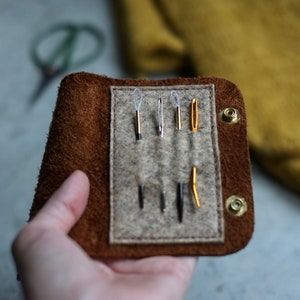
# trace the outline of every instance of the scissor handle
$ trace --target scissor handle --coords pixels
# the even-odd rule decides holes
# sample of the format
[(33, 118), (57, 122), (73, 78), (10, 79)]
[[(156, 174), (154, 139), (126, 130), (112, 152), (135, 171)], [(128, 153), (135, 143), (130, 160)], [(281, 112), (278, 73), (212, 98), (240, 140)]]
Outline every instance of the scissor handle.
[[(76, 68), (89, 62), (93, 60), (102, 53), (104, 46), (104, 37), (103, 33), (93, 26), (88, 24), (81, 24), (81, 25), (70, 23), (62, 23), (45, 30), (36, 36), (33, 41), (31, 50), (31, 54), (33, 61), (39, 68), (43, 70), (64, 71), (71, 67)], [(77, 38), (81, 32), (85, 32), (91, 35), (96, 41), (96, 47), (89, 53), (84, 57), (74, 62), (72, 58), (76, 44)], [(48, 59), (44, 60), (39, 56), (38, 50), (41, 43), (47, 38), (61, 31), (65, 31), (68, 33), (66, 35), (49, 56)], [(55, 62), (61, 57), (62, 59), (58, 66), (55, 66)]]

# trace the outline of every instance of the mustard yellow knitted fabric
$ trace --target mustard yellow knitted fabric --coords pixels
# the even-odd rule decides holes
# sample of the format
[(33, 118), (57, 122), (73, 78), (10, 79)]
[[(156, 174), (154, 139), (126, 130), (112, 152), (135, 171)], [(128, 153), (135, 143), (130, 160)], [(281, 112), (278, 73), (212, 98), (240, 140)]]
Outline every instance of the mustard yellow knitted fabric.
[(266, 169), (291, 188), (300, 191), (300, 46), (300, 0), (274, 0), (270, 1), (252, 0), (245, 1), (234, 0), (121, 0), (116, 2), (120, 13), (119, 17), (123, 28), (124, 48), (130, 69), (137, 74), (172, 71), (176, 70), (189, 60), (196, 75), (223, 77), (236, 83), (240, 88), (245, 98), (248, 120), (248, 134), (251, 147), (255, 156)]

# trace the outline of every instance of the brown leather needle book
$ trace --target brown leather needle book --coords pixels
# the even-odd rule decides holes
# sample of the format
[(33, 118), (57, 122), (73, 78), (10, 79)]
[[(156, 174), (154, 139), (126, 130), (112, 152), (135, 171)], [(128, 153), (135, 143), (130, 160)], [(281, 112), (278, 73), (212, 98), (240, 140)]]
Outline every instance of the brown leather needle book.
[(159, 80), (114, 79), (103, 76), (85, 73), (76, 73), (65, 77), (62, 81), (45, 151), (30, 217), (34, 216), (60, 184), (76, 169), (82, 170), (88, 175), (91, 187), (88, 205), (82, 217), (69, 234), (93, 258), (136, 258), (157, 255), (225, 255), (239, 250), (247, 244), (251, 237), (254, 225), (254, 217), (249, 156), (247, 139), (245, 110), (242, 96), (238, 88), (231, 82), (218, 78), (182, 78)]

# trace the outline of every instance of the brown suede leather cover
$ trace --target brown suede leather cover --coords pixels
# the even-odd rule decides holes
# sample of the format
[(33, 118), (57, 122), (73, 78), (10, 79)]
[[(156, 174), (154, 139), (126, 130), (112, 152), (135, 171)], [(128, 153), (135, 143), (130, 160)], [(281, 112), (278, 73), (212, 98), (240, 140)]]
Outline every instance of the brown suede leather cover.
[[(36, 192), (30, 214), (30, 219), (34, 216), (51, 195), (70, 174), (74, 170), (79, 169), (85, 171), (90, 180), (91, 187), (88, 205), (82, 217), (72, 230), (70, 236), (80, 244), (91, 257), (98, 258), (104, 257), (115, 258), (136, 258), (157, 255), (223, 255), (237, 251), (244, 247), (251, 238), (254, 226), (254, 216), (250, 164), (247, 137), (245, 109), (242, 96), (238, 88), (232, 83), (226, 80), (218, 78), (182, 78), (159, 80), (114, 79), (99, 75), (84, 73), (75, 73), (64, 78), (61, 85), (41, 168)], [(134, 245), (109, 245), (109, 158), (110, 136), (110, 86), (144, 86), (187, 85), (192, 84), (215, 84), (215, 89), (219, 147), (220, 151), (225, 230), (225, 243), (162, 244)], [(232, 195), (239, 195), (246, 199), (248, 206), (248, 210), (242, 217), (233, 217), (226, 211), (225, 204), (226, 199)], [(236, 107), (242, 115), (239, 123), (229, 125), (221, 121), (217, 114), (227, 107)]]

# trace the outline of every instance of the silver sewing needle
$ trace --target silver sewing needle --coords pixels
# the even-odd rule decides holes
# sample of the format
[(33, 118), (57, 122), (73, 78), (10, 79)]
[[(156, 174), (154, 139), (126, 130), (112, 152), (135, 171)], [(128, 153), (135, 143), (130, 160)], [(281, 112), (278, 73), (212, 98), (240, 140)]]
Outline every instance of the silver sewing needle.
[[(161, 98), (159, 98), (158, 101), (157, 108), (158, 126), (158, 133), (160, 137), (163, 137), (164, 133), (164, 117), (163, 106), (163, 102)], [(166, 210), (166, 194), (163, 190), (161, 193), (160, 203), (161, 211), (164, 213)]]
[(163, 102), (161, 98), (159, 98), (158, 101), (157, 111), (158, 117), (158, 132), (161, 137), (163, 137), (164, 131), (164, 126), (163, 109)]

